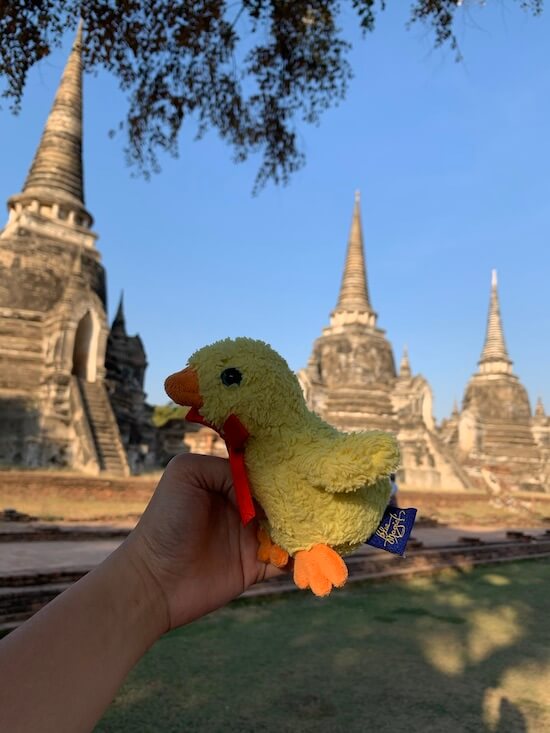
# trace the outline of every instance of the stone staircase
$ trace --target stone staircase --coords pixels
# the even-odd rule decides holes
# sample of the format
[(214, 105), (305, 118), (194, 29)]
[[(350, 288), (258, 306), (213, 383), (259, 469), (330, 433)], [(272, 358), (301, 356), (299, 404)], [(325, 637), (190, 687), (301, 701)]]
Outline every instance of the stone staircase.
[(77, 378), (78, 387), (94, 443), (101, 470), (113, 475), (129, 476), (129, 468), (124, 448), (121, 440), (119, 431), (105, 387), (101, 382), (89, 382), (81, 378)]
[[(437, 464), (437, 458), (442, 465), (441, 468), (443, 487), (447, 483), (446, 479), (446, 475), (451, 474), (455, 476), (462, 484), (461, 488), (468, 489), (471, 487), (471, 480), (464, 468), (458, 462), (448, 447), (440, 438), (436, 433), (427, 433), (429, 437), (429, 441), (433, 452), (436, 457), (436, 466)], [(448, 467), (449, 471), (443, 470)], [(459, 488), (452, 486), (448, 488)]]

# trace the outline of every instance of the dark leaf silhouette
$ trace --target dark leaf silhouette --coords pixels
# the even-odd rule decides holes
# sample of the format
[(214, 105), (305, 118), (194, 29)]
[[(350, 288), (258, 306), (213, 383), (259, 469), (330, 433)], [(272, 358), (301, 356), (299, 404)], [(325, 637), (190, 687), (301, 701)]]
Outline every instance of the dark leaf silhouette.
[[(198, 125), (198, 137), (213, 128), (232, 147), (236, 161), (244, 161), (252, 152), (262, 156), (255, 187), (261, 187), (266, 181), (285, 182), (305, 161), (299, 146), (297, 127), (300, 122), (319, 123), (322, 112), (344, 99), (352, 72), (347, 56), (350, 46), (338, 24), (342, 11), (351, 6), (365, 35), (374, 29), (376, 17), (387, 6), (387, 0), (240, 0), (117, 0), (37, 0), (31, 3), (21, 0), (0, 3), (0, 75), (6, 83), (2, 94), (18, 112), (29, 68), (59, 46), (66, 31), (76, 28), (80, 16), (84, 22), (84, 62), (88, 69), (106, 68), (115, 75), (130, 101), (124, 126), (128, 137), (127, 158), (145, 176), (159, 170), (159, 150), (177, 154), (177, 139), (181, 126), (190, 116)], [(459, 53), (453, 26), (456, 14), (461, 10), (462, 0), (414, 0), (409, 23), (422, 22), (433, 28), (436, 47), (447, 43)], [(536, 14), (542, 11), (543, 0), (515, 0), (524, 9)]]

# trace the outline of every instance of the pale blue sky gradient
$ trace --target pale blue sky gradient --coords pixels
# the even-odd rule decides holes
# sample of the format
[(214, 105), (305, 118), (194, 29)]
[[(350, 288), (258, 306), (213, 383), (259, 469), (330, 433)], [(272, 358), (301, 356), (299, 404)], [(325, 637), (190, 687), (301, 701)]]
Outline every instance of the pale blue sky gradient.
[[(193, 140), (193, 123), (183, 127), (180, 159), (163, 158), (163, 171), (149, 182), (131, 177), (122, 154), (123, 141), (106, 134), (125, 114), (125, 99), (107, 73), (85, 77), (85, 185), (87, 206), (95, 218), (98, 244), (108, 276), (110, 319), (124, 288), (128, 332), (141, 334), (150, 361), (146, 385), (151, 403), (164, 402), (163, 377), (183, 365), (193, 350), (220, 337), (242, 335), (263, 338), (279, 350), (295, 370), (303, 367), (337, 300), (355, 191), (361, 189), (368, 278), (372, 302), (399, 362), (403, 345), (408, 344), (413, 371), (422, 373), (433, 387), (436, 417), (447, 416), (475, 370), (484, 338), (492, 268), (497, 268), (506, 341), (517, 372), (534, 402), (539, 394), (550, 409), (550, 251), (550, 13), (533, 19), (509, 1), (462, 14), (457, 33), (466, 60), (457, 65), (450, 50), (432, 50), (432, 35), (424, 27), (405, 31), (408, 3), (392, 3), (393, 8), (380, 16), (376, 32), (361, 40), (350, 10), (342, 21), (352, 37), (355, 76), (347, 100), (325, 115), (319, 127), (300, 126), (300, 138), (307, 156), (306, 167), (283, 189), (270, 185), (255, 198), (251, 194), (258, 161), (235, 165), (231, 150), (212, 133), (199, 143)], [(0, 201), (21, 189), (62, 71), (71, 40), (31, 73), (20, 117), (0, 112)]]

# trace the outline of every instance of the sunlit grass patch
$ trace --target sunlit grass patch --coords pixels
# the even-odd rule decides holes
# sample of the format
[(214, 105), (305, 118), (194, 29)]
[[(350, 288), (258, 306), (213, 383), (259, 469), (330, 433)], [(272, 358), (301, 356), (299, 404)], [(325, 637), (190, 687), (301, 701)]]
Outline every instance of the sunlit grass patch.
[(192, 625), (165, 636), (137, 666), (96, 732), (233, 731), (253, 731), (334, 733), (415, 731), (441, 733), (550, 730), (549, 670), (550, 666), (550, 629), (547, 619), (550, 560), (501, 565), (496, 573), (489, 567), (379, 585), (364, 583), (350, 585), (322, 602), (306, 593), (297, 593), (272, 600), (241, 600)]

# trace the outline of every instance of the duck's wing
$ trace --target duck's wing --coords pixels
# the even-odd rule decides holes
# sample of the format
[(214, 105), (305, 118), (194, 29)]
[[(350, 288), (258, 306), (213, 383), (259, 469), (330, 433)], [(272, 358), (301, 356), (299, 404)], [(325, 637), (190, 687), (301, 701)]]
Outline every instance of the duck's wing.
[(350, 492), (356, 491), (367, 485), (374, 484), (379, 478), (388, 476), (397, 469), (400, 459), (399, 449), (395, 437), (382, 431), (360, 432), (362, 433), (340, 434), (330, 440), (324, 440), (310, 445), (300, 465), (304, 476), (313, 486), (331, 493)]

